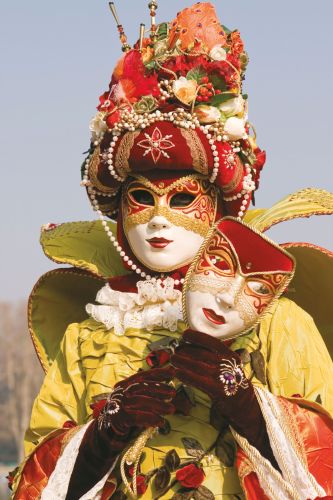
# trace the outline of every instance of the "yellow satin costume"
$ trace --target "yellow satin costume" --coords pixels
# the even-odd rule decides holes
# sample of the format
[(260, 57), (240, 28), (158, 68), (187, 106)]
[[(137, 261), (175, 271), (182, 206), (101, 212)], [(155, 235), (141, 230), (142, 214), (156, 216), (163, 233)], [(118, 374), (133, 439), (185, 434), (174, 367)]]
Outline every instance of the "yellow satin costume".
[[(26, 434), (26, 452), (30, 455), (37, 443), (53, 430), (62, 427), (65, 421), (71, 420), (83, 425), (91, 416), (90, 404), (95, 396), (112, 391), (114, 384), (135, 373), (141, 368), (148, 368), (145, 359), (149, 352), (148, 344), (165, 336), (179, 337), (183, 329), (183, 324), (174, 335), (164, 329), (151, 332), (135, 329), (128, 330), (124, 336), (118, 337), (95, 320), (89, 319), (80, 324), (73, 324), (68, 327), (56, 359), (50, 369), (34, 405), (30, 426)], [(268, 389), (274, 394), (290, 397), (297, 393), (311, 401), (321, 401), (324, 407), (333, 414), (333, 386), (326, 381), (333, 379), (333, 365), (324, 343), (310, 316), (289, 299), (281, 298), (270, 313), (264, 318), (259, 331), (237, 339), (231, 349), (245, 349), (250, 353), (259, 349), (263, 355)], [(171, 434), (154, 436), (147, 444), (141, 469), (144, 474), (163, 464), (163, 458), (168, 451), (174, 448), (182, 459), (187, 456), (181, 441), (181, 437), (195, 437), (206, 450), (216, 440), (217, 432), (209, 423), (210, 399), (197, 390), (195, 394), (196, 404), (188, 417), (177, 415), (170, 417)], [(206, 477), (204, 484), (213, 492), (216, 498), (232, 499), (236, 495), (244, 497), (235, 467), (224, 467), (213, 454), (204, 465)], [(247, 376), (257, 385), (264, 386), (253, 373), (251, 365), (245, 365)], [(150, 486), (142, 498), (150, 499), (155, 496)], [(163, 498), (171, 498), (174, 493), (171, 489)]]
[[(27, 457), (54, 430), (61, 429), (66, 421), (71, 420), (82, 426), (92, 417), (91, 405), (95, 396), (110, 392), (116, 383), (136, 373), (140, 368), (147, 369), (146, 357), (149, 353), (149, 344), (165, 336), (178, 338), (186, 326), (178, 322), (178, 331), (155, 330), (151, 332), (129, 328), (121, 338), (94, 319), (85, 319), (84, 305), (93, 298), (113, 270), (113, 276), (124, 274), (119, 259), (107, 243), (102, 227), (96, 223), (65, 223), (54, 230), (42, 232), (41, 242), (45, 253), (54, 261), (71, 265), (75, 268), (52, 271), (43, 276), (34, 289), (29, 304), (29, 326), (36, 349), (46, 373), (45, 381), (34, 404), (30, 425), (26, 433), (25, 446)], [(298, 264), (292, 286), (296, 289), (295, 300), (314, 316), (317, 324), (326, 341), (326, 345), (311, 316), (293, 301), (286, 297), (280, 298), (254, 331), (235, 340), (230, 348), (245, 351), (251, 361), (245, 364), (245, 373), (255, 385), (268, 388), (273, 394), (291, 397), (297, 394), (310, 401), (319, 403), (333, 415), (333, 364), (326, 346), (332, 349), (330, 305), (327, 299), (331, 286), (333, 254), (303, 243), (287, 248), (294, 253)], [(199, 391), (194, 391), (196, 405), (192, 408), (190, 416), (175, 415), (168, 418), (172, 431), (166, 435), (156, 435), (147, 443), (141, 469), (143, 475), (162, 464), (166, 453), (174, 448), (182, 459), (187, 457), (181, 438), (190, 437), (197, 439), (205, 450), (216, 440), (217, 431), (210, 423), (210, 399)], [(306, 189), (287, 197), (268, 210), (255, 210), (247, 214), (246, 221), (259, 231), (264, 231), (276, 223), (296, 217), (333, 213), (333, 195), (323, 191)], [(235, 467), (227, 467), (213, 454), (204, 459), (205, 484), (217, 499), (245, 498)], [(260, 353), (261, 373), (255, 369), (251, 353)], [(156, 496), (150, 480), (148, 489), (142, 498), (151, 499)], [(24, 463), (13, 481), (14, 493), (19, 484)], [(174, 493), (171, 489), (163, 498), (171, 498)], [(63, 336), (67, 325), (74, 320), (80, 322), (70, 324)], [(110, 223), (110, 229), (115, 230), (114, 224)]]

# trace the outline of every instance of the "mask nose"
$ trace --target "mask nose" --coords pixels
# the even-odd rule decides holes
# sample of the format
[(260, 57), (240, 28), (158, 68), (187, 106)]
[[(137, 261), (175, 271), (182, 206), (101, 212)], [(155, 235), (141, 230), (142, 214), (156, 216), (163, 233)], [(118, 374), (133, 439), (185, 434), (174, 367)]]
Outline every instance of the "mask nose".
[(171, 224), (165, 217), (156, 215), (155, 217), (154, 215), (148, 223), (148, 228), (151, 230), (156, 230), (169, 229), (171, 226)]
[(237, 301), (238, 296), (242, 290), (244, 285), (244, 277), (237, 275), (231, 280), (230, 280), (228, 289), (224, 291), (217, 294), (216, 299), (217, 303), (221, 306), (230, 309), (234, 307)]

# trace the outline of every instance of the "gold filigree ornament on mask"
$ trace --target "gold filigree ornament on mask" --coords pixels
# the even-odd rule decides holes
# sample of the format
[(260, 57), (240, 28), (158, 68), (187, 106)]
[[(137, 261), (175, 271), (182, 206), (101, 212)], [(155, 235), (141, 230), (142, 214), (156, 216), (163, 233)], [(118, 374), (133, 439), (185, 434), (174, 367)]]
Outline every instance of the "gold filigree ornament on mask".
[[(147, 179), (141, 176), (136, 176), (134, 180), (130, 179), (124, 187), (122, 200), (124, 228), (126, 236), (131, 228), (140, 224), (146, 224), (155, 216), (163, 216), (173, 225), (182, 227), (188, 231), (192, 231), (205, 238), (216, 217), (218, 196), (217, 188), (206, 179), (197, 175), (189, 175), (179, 179), (165, 187), (163, 181), (155, 185)], [(170, 208), (170, 194), (185, 193), (195, 196), (192, 202), (187, 207)], [(141, 206), (131, 197), (131, 192), (138, 189), (143, 189), (148, 191), (152, 196), (154, 200), (154, 206)]]

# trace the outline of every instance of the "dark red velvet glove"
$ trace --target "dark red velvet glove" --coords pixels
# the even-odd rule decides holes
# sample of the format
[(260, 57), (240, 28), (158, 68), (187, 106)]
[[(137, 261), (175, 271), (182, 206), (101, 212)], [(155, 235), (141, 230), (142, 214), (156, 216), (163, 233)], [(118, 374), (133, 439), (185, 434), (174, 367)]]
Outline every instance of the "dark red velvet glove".
[(277, 464), (271, 449), (264, 419), (251, 382), (245, 376), (240, 358), (237, 353), (230, 350), (222, 341), (204, 333), (188, 330), (183, 335), (182, 340), (171, 358), (171, 363), (175, 370), (176, 377), (185, 384), (201, 390), (209, 396), (212, 400), (214, 410), (229, 421), (230, 425), (252, 445), (278, 469)]
[(174, 376), (173, 369), (157, 368), (146, 371), (141, 371), (116, 385), (113, 392), (109, 396), (105, 406), (99, 415), (88, 428), (80, 445), (79, 452), (70, 481), (67, 493), (66, 500), (77, 500), (93, 487), (108, 471), (119, 455), (134, 435), (149, 427), (161, 427), (166, 422), (162, 415), (174, 414), (175, 408), (171, 401), (176, 396), (176, 391), (168, 384)]

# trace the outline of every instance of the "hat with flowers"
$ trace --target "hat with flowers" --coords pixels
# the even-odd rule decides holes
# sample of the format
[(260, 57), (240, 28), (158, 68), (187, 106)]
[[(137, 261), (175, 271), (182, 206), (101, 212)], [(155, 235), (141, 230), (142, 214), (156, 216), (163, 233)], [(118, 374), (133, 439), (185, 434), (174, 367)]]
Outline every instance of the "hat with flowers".
[(152, 24), (148, 38), (144, 25), (140, 26), (140, 38), (133, 48), (128, 45), (127, 39), (112, 2), (110, 7), (116, 19), (124, 54), (115, 67), (108, 90), (101, 95), (96, 115), (91, 122), (92, 139), (89, 154), (82, 167), (82, 184), (86, 187), (94, 208), (101, 213), (114, 218), (118, 208), (122, 184), (129, 176), (154, 174), (155, 178), (173, 170), (175, 178), (189, 172), (201, 174), (219, 188), (227, 215), (242, 217), (250, 204), (253, 193), (258, 186), (260, 172), (265, 162), (265, 152), (258, 149), (252, 127), (248, 120), (248, 98), (241, 90), (248, 58), (239, 31), (231, 31), (220, 24), (212, 3), (200, 2), (179, 12), (175, 21), (156, 24), (155, 15), (157, 4), (156, 0), (149, 2)]

